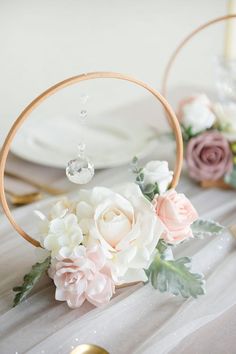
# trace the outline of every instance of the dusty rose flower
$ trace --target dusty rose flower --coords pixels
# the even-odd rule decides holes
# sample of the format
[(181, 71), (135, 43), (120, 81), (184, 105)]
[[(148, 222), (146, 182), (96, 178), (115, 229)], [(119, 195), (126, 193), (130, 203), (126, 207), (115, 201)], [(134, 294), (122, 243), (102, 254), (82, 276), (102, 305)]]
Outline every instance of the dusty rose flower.
[(105, 257), (102, 251), (98, 246), (94, 246), (93, 248), (87, 249), (83, 246), (78, 246), (76, 250), (74, 251), (72, 259), (68, 259), (58, 260), (54, 259), (49, 271), (49, 275), (54, 281), (56, 288), (55, 299), (61, 301), (67, 301), (68, 307), (75, 308), (81, 306), (86, 299), (95, 306), (99, 306), (108, 303), (115, 290), (114, 282), (111, 277), (110, 271), (105, 264)]
[(198, 181), (209, 180), (217, 180), (224, 176), (226, 172), (232, 169), (233, 160), (231, 151), (228, 142), (222, 134), (216, 131), (212, 131), (210, 132), (206, 132), (198, 136), (191, 139), (187, 145), (186, 154), (186, 161), (188, 169), (189, 175), (194, 179)]
[(165, 227), (165, 230), (161, 237), (168, 243), (175, 244), (179, 243), (184, 240), (188, 238), (193, 237), (192, 231), (190, 225), (199, 217), (195, 209), (191, 203), (184, 194), (178, 193), (173, 189), (172, 189), (159, 196), (154, 199), (154, 204), (156, 211), (157, 215), (161, 220)]

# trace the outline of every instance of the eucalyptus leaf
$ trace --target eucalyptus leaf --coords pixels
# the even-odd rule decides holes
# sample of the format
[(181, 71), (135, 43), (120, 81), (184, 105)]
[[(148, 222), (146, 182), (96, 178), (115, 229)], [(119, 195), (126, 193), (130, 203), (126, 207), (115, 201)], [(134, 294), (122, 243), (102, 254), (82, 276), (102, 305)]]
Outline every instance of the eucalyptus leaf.
[(156, 247), (160, 254), (164, 254), (166, 250), (169, 246), (168, 245), (163, 239), (159, 239), (158, 243)]
[(234, 168), (230, 173), (225, 175), (224, 180), (225, 182), (235, 188), (236, 188), (236, 169), (234, 166)]
[(132, 160), (132, 164), (135, 165), (138, 163), (138, 159), (137, 156), (134, 156)]
[(154, 192), (156, 188), (156, 185), (154, 184), (148, 184), (144, 187), (143, 192), (145, 194), (149, 194)]
[(183, 257), (176, 260), (165, 260), (158, 252), (154, 260), (146, 272), (148, 277), (152, 284), (155, 289), (159, 289), (162, 293), (167, 291), (175, 295), (181, 295), (185, 298), (192, 297), (196, 298), (200, 295), (202, 295), (206, 292), (204, 287), (205, 283), (202, 274), (194, 273), (190, 272), (191, 260), (187, 257)]
[(225, 227), (216, 222), (207, 220), (197, 219), (191, 226), (191, 228), (194, 236), (196, 237), (200, 237), (206, 235), (212, 236), (213, 235), (217, 235), (221, 233), (225, 228)]
[(51, 257), (47, 257), (42, 263), (37, 263), (33, 265), (31, 271), (27, 274), (24, 277), (22, 286), (18, 286), (13, 288), (13, 291), (17, 292), (17, 293), (14, 298), (13, 307), (14, 307), (25, 299), (26, 297), (31, 291), (35, 285), (39, 280), (45, 271), (49, 268), (51, 260)]
[(144, 179), (144, 173), (142, 172), (138, 174), (136, 178), (136, 182), (138, 183), (142, 183)]
[(143, 194), (149, 201), (153, 201), (154, 197), (158, 194), (160, 194), (158, 184), (156, 183), (154, 184), (148, 184), (144, 186), (140, 185), (141, 190)]
[(195, 136), (196, 134), (195, 135), (192, 131), (192, 127), (186, 127), (183, 125), (181, 125), (182, 131), (183, 140), (186, 142), (188, 142), (191, 138)]

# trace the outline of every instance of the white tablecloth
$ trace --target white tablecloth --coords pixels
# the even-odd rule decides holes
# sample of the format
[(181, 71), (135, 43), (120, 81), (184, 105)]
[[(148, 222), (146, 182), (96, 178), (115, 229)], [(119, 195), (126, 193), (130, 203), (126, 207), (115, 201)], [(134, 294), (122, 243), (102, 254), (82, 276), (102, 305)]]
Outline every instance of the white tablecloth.
[[(193, 268), (205, 273), (207, 282), (207, 294), (196, 300), (187, 300), (167, 294), (161, 294), (149, 285), (138, 285), (120, 290), (110, 304), (102, 308), (95, 308), (86, 302), (80, 309), (70, 310), (65, 303), (55, 301), (53, 283), (45, 276), (27, 300), (15, 308), (12, 308), (13, 293), (11, 288), (21, 283), (23, 275), (28, 271), (36, 259), (35, 251), (32, 246), (19, 237), (2, 214), (0, 218), (0, 234), (1, 238), (0, 261), (0, 354), (7, 354), (51, 354), (68, 353), (80, 343), (91, 343), (100, 345), (105, 348), (112, 354), (144, 354), (182, 353), (189, 354), (225, 354), (235, 353), (236, 305), (236, 240), (226, 232), (221, 236), (187, 242), (177, 249), (177, 255), (193, 255)], [(178, 188), (189, 197), (199, 212), (200, 216), (215, 219), (226, 225), (235, 224), (236, 203), (235, 191), (210, 190), (202, 190), (186, 177), (182, 177)], [(19, 208), (15, 210), (15, 216), (20, 225), (33, 235), (36, 231), (36, 223), (32, 211), (36, 209), (43, 209), (51, 201), (47, 199), (34, 205)], [(108, 186), (132, 177), (126, 172), (125, 168), (99, 172), (92, 184), (103, 184)], [(64, 171), (46, 169), (52, 182), (61, 178), (59, 185), (64, 186)], [(34, 166), (34, 171), (43, 173), (41, 167)], [(24, 163), (25, 169), (33, 166)]]

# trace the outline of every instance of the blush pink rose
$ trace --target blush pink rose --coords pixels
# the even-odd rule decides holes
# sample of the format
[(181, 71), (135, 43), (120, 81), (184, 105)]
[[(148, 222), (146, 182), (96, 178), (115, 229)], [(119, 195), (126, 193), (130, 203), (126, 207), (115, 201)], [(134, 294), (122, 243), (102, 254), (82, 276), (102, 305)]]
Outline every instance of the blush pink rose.
[(198, 219), (198, 215), (195, 209), (189, 200), (185, 196), (184, 194), (178, 193), (173, 189), (171, 189), (161, 195), (158, 195), (154, 200), (154, 204), (157, 216), (159, 217), (165, 227), (165, 230), (161, 237), (168, 243), (173, 244), (177, 244), (188, 238), (193, 237), (192, 231), (190, 226), (194, 221)]
[(83, 246), (78, 246), (78, 248), (74, 251), (72, 259), (54, 260), (54, 262), (50, 268), (49, 275), (54, 281), (56, 288), (55, 299), (61, 301), (67, 301), (68, 306), (72, 308), (76, 308), (82, 305), (85, 299), (94, 305), (99, 306), (108, 303), (112, 296), (115, 290), (115, 287), (109, 269), (106, 267), (104, 254), (98, 246), (88, 249)]
[(187, 145), (186, 154), (186, 161), (188, 169), (189, 175), (194, 179), (198, 181), (209, 180), (217, 180), (221, 178), (228, 172), (232, 169), (233, 165), (233, 158), (232, 153), (230, 149), (229, 144), (225, 137), (220, 133), (216, 131), (212, 131), (210, 132), (206, 132), (191, 139)]

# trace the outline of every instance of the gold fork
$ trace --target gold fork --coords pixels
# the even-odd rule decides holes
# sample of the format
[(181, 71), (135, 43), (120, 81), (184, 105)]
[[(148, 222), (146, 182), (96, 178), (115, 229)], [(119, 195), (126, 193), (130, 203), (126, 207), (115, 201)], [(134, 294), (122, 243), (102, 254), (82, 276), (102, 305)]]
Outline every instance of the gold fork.
[(41, 199), (42, 199), (42, 194), (39, 192), (35, 192), (22, 194), (18, 194), (11, 191), (7, 189), (5, 189), (6, 194), (7, 192), (8, 197), (10, 200), (11, 204), (18, 206), (19, 205), (24, 205), (32, 203)]
[(31, 185), (47, 193), (48, 194), (55, 195), (59, 195), (67, 193), (65, 192), (67, 191), (57, 188), (51, 187), (47, 185), (39, 183), (28, 178), (14, 173), (9, 171), (5, 171), (5, 175), (9, 177), (14, 178)]

